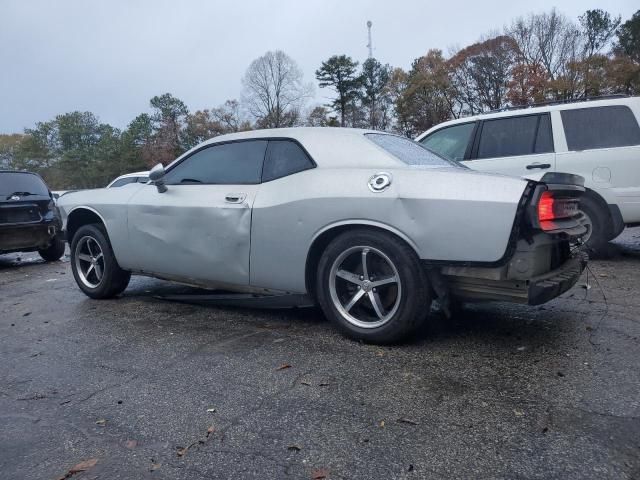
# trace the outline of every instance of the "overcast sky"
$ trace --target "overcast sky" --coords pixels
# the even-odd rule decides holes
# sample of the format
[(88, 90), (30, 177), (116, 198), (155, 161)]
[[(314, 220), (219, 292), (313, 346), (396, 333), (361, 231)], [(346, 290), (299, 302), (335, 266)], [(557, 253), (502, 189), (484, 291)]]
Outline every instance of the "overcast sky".
[[(314, 72), (323, 60), (334, 54), (346, 54), (361, 62), (367, 58), (367, 19), (373, 22), (374, 55), (382, 62), (408, 69), (412, 60), (432, 48), (464, 47), (486, 32), (501, 28), (519, 15), (547, 10), (555, 6), (566, 15), (575, 18), (587, 9), (600, 7), (627, 20), (639, 6), (636, 0), (585, 0), (518, 2), (512, 0), (458, 1), (450, 0), (434, 2), (411, 0), (357, 1), (351, 0), (191, 1), (129, 0), (93, 1), (1, 0), (0, 12), (0, 133), (20, 132), (38, 121), (46, 121), (58, 114), (76, 110), (92, 111), (104, 122), (123, 128), (139, 113), (148, 111), (149, 98), (168, 91), (185, 102), (191, 110), (215, 107), (228, 99), (240, 97), (241, 78), (250, 62), (268, 50), (282, 49), (300, 64), (306, 81), (315, 83)], [(316, 102), (322, 104), (331, 92), (316, 88)]]

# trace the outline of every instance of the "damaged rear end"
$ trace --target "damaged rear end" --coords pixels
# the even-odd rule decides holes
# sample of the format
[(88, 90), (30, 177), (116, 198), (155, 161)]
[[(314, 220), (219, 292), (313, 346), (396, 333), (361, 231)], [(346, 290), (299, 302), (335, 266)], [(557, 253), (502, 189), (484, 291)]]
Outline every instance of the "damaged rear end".
[(581, 237), (585, 234), (584, 217), (579, 208), (580, 197), (584, 192), (584, 178), (575, 175), (549, 172), (538, 182), (530, 181), (520, 201), (510, 238), (508, 248), (503, 260), (494, 265), (456, 264), (444, 266), (437, 271), (428, 268), (435, 289), (446, 308), (451, 298), (467, 301), (506, 301), (534, 305), (542, 304), (562, 294), (575, 284), (586, 266), (588, 257), (579, 246)]

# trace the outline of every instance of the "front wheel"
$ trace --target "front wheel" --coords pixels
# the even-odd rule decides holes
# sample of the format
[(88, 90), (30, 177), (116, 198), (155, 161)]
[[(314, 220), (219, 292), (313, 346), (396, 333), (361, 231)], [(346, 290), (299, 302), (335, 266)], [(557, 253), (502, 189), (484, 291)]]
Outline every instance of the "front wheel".
[(118, 265), (106, 233), (100, 225), (93, 224), (80, 227), (73, 237), (71, 245), (71, 268), (78, 287), (88, 296), (95, 299), (111, 298), (125, 290), (130, 280), (130, 273), (121, 269)]
[(55, 235), (52, 239), (50, 245), (46, 249), (42, 249), (38, 251), (40, 256), (46, 261), (49, 262), (60, 260), (64, 254), (65, 250), (65, 240), (58, 235)]
[(351, 338), (377, 344), (393, 343), (404, 339), (418, 327), (425, 318), (431, 305), (431, 298), (426, 275), (415, 252), (403, 241), (388, 233), (362, 229), (343, 233), (333, 240), (324, 251), (318, 266), (316, 295), (325, 315), (344, 333)]

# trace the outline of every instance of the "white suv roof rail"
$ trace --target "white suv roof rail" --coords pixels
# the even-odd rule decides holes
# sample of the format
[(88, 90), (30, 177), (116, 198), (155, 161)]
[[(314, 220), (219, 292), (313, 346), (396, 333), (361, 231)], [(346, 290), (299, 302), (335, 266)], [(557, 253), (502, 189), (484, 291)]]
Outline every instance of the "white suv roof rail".
[(515, 105), (492, 110), (484, 113), (496, 113), (515, 110), (521, 110), (531, 108), (555, 105), (590, 101), (611, 99), (620, 98), (629, 98), (631, 95), (623, 94), (610, 94), (606, 95), (576, 98), (572, 99), (554, 100), (539, 102), (523, 105)]

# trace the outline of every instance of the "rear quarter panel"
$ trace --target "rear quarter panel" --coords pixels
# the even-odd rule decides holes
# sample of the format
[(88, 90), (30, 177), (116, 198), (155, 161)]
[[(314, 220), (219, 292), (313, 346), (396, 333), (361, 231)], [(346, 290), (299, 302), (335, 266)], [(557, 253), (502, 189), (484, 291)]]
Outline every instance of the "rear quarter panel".
[(506, 251), (518, 204), (527, 183), (522, 179), (478, 173), (464, 169), (415, 169), (411, 168), (385, 169), (394, 177), (391, 185), (385, 192), (375, 193), (368, 189), (367, 181), (378, 169), (326, 169), (320, 168), (303, 172), (261, 185), (254, 204), (252, 222), (251, 255), (251, 284), (255, 286), (302, 293), (305, 289), (305, 265), (308, 252), (313, 240), (324, 231), (338, 225), (374, 225), (392, 232), (404, 239), (414, 248), (422, 260), (492, 262), (499, 260)]

